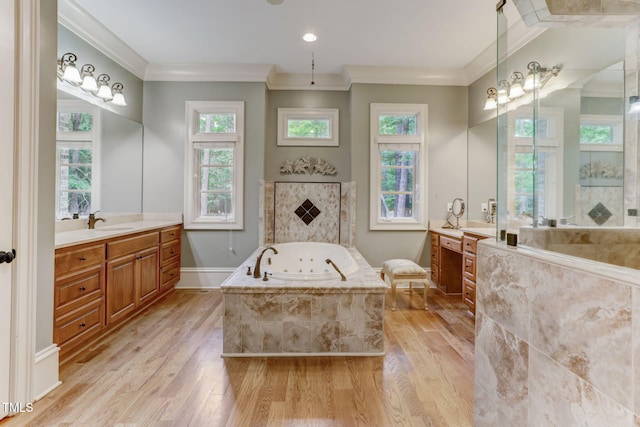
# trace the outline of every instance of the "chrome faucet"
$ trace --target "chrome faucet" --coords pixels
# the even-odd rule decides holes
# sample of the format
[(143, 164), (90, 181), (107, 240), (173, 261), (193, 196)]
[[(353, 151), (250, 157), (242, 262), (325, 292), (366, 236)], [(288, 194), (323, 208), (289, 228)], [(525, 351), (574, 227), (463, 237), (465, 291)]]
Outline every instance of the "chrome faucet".
[(253, 277), (255, 278), (259, 278), (261, 277), (260, 266), (262, 258), (262, 257), (267, 250), (272, 250), (274, 254), (278, 254), (278, 252), (274, 247), (270, 246), (264, 248), (258, 257), (254, 268)]
[(88, 228), (91, 229), (95, 229), (95, 223), (99, 221), (107, 222), (106, 221), (106, 219), (102, 218), (96, 218), (95, 216), (98, 211), (94, 212), (96, 213), (91, 213), (89, 214), (88, 223)]
[(341, 271), (338, 267), (332, 260), (328, 258), (328, 259), (325, 260), (326, 263), (332, 265), (335, 270), (339, 273), (341, 277), (341, 281), (346, 281), (346, 277)]

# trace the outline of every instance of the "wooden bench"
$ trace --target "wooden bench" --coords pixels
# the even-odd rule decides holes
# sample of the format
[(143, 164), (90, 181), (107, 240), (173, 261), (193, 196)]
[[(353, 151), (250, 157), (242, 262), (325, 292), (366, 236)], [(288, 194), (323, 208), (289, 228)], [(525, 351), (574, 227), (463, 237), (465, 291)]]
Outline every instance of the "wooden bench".
[(391, 283), (392, 295), (392, 311), (396, 311), (396, 288), (399, 283), (409, 283), (410, 294), (412, 291), (412, 283), (417, 282), (422, 283), (424, 287), (423, 300), (424, 298), (424, 309), (428, 311), (427, 300), (429, 288), (429, 281), (427, 277), (427, 272), (414, 262), (404, 259), (392, 259), (384, 262), (380, 275), (381, 279), (385, 281), (385, 275), (388, 276)]

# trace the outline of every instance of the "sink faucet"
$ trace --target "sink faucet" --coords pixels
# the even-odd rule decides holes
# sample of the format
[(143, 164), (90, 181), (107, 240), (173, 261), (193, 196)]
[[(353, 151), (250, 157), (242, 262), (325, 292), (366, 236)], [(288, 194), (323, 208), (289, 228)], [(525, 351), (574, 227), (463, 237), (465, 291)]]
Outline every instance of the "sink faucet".
[(95, 229), (95, 224), (97, 221), (101, 221), (106, 222), (106, 219), (102, 218), (96, 218), (95, 216), (98, 211), (94, 212), (96, 213), (91, 213), (89, 214), (88, 223), (88, 228), (91, 229)]
[(278, 251), (273, 247), (271, 246), (267, 246), (269, 247), (264, 248), (258, 257), (256, 261), (256, 264), (254, 268), (253, 277), (255, 278), (259, 278), (261, 277), (260, 266), (262, 258), (262, 257), (267, 250), (272, 250), (274, 254), (278, 254)]

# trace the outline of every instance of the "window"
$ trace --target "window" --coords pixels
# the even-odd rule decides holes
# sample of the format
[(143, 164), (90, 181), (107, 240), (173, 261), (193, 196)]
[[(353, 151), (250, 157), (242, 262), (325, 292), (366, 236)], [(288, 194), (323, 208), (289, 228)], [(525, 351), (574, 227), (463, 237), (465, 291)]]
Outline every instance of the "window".
[[(513, 162), (509, 163), (514, 165), (509, 171), (509, 183), (508, 205), (514, 219), (523, 219), (542, 216), (550, 218), (562, 216), (562, 188), (557, 178), (562, 176), (563, 110), (555, 108), (541, 108), (537, 120), (535, 144), (537, 148), (537, 157), (534, 164), (533, 144), (534, 140), (534, 122), (532, 109), (521, 108), (510, 113), (510, 146), (512, 150)], [(537, 212), (534, 213), (534, 193), (538, 201)]]
[(76, 213), (83, 216), (100, 209), (99, 202), (98, 179), (99, 175), (99, 114), (97, 109), (85, 103), (69, 100), (62, 100), (58, 102), (57, 121), (56, 148), (56, 214), (57, 218), (69, 217)]
[(277, 145), (284, 146), (339, 146), (339, 110), (326, 108), (311, 109), (297, 108), (278, 108), (278, 138)]
[(427, 104), (379, 104), (373, 103), (371, 107), (371, 125), (370, 230), (425, 230), (427, 224), (426, 217), (427, 207), (426, 198), (427, 154), (425, 135), (427, 116)]
[(584, 151), (622, 151), (623, 141), (623, 119), (621, 115), (581, 115), (580, 120), (580, 148)]
[(243, 229), (243, 154), (244, 102), (210, 102), (186, 102), (186, 110), (187, 134), (185, 147), (185, 229)]

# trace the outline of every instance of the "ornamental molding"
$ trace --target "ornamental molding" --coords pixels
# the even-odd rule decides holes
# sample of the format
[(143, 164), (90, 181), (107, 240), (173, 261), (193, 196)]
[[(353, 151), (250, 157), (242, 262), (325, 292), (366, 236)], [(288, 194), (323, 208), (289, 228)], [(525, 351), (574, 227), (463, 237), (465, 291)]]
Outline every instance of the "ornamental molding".
[(334, 176), (338, 173), (335, 167), (324, 159), (317, 158), (310, 156), (306, 156), (293, 161), (287, 160), (280, 166), (280, 174), (284, 175), (289, 174), (315, 174)]

